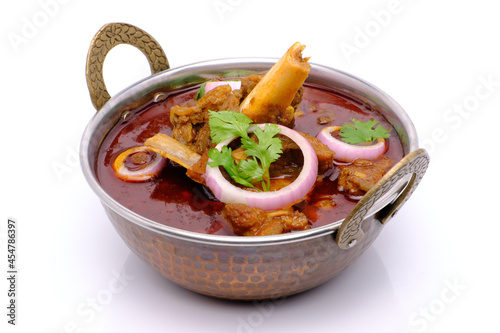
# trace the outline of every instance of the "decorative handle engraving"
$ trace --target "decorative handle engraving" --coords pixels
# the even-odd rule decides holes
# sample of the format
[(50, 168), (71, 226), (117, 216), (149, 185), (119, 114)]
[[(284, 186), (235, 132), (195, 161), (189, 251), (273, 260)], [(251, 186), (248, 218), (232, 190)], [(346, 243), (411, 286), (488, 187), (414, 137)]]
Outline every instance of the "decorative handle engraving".
[(106, 56), (111, 49), (116, 46), (122, 44), (128, 44), (136, 47), (145, 54), (149, 62), (152, 74), (157, 73), (169, 69), (169, 64), (166, 56), (161, 47), (154, 38), (144, 31), (132, 25), (123, 23), (111, 23), (103, 26), (94, 37), (91, 43), (87, 57), (86, 72), (87, 83), (93, 105), (99, 111), (102, 107), (111, 97), (106, 88), (103, 77), (103, 64)]
[(384, 176), (374, 187), (367, 192), (343, 222), (337, 233), (336, 242), (341, 249), (347, 249), (351, 248), (360, 242), (364, 236), (361, 225), (366, 215), (377, 200), (384, 194), (398, 181), (407, 175), (412, 174), (411, 178), (404, 190), (394, 202), (389, 205), (380, 212), (382, 215), (379, 219), (382, 223), (386, 223), (399, 209), (409, 198), (418, 185), (426, 171), (430, 160), (428, 153), (423, 149), (419, 149), (406, 156), (390, 170)]

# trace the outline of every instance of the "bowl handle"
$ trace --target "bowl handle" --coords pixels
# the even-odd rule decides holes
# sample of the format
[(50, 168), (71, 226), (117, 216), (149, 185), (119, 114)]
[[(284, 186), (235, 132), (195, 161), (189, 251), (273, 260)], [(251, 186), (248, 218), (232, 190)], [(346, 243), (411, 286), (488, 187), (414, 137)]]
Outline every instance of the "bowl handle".
[(418, 185), (426, 171), (430, 160), (428, 153), (423, 149), (419, 149), (407, 155), (385, 174), (377, 184), (367, 192), (343, 222), (337, 233), (336, 242), (341, 249), (349, 249), (360, 243), (364, 236), (361, 225), (366, 215), (377, 200), (393, 186), (398, 181), (407, 175), (412, 174), (411, 178), (402, 193), (393, 202), (382, 209), (377, 215), (377, 219), (383, 224), (389, 221), (409, 198)]
[(104, 60), (109, 51), (114, 47), (121, 44), (128, 44), (136, 47), (145, 54), (149, 62), (152, 74), (153, 74), (169, 69), (169, 64), (166, 56), (161, 47), (154, 38), (144, 31), (132, 25), (124, 23), (110, 23), (103, 26), (94, 37), (90, 45), (87, 57), (86, 70), (86, 79), (92, 102), (98, 112), (102, 107), (111, 97), (108, 92), (104, 83), (103, 74), (103, 66)]

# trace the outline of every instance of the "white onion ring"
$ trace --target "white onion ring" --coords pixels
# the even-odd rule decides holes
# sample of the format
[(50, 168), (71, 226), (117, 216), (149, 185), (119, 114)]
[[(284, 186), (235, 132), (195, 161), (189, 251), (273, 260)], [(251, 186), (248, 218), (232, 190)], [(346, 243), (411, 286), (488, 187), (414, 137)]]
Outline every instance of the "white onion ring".
[[(225, 203), (241, 203), (246, 204), (252, 207), (257, 207), (267, 211), (283, 208), (300, 200), (305, 197), (316, 181), (318, 170), (318, 163), (317, 156), (313, 148), (307, 139), (297, 132), (281, 125), (277, 125), (281, 130), (279, 134), (285, 135), (297, 144), (302, 151), (304, 163), (301, 172), (294, 182), (277, 191), (259, 192), (248, 191), (235, 186), (225, 179), (218, 167), (211, 167), (207, 165), (205, 176), (206, 184), (212, 191), (218, 200)], [(218, 144), (215, 148), (220, 151), (223, 145), (227, 145), (236, 138), (231, 138)], [(265, 124), (259, 124), (260, 129), (264, 129)], [(252, 126), (248, 132), (252, 132), (255, 126)]]
[(382, 155), (385, 151), (385, 140), (382, 138), (377, 138), (377, 144), (365, 146), (349, 144), (335, 138), (330, 134), (333, 132), (338, 131), (342, 128), (339, 126), (331, 126), (323, 129), (317, 136), (320, 141), (326, 145), (333, 151), (335, 152), (335, 160), (346, 162), (352, 162), (358, 158), (373, 160)]
[(229, 85), (232, 89), (233, 90), (240, 89), (241, 87), (241, 81), (211, 81), (206, 83), (204, 88), (205, 90), (205, 95), (208, 91), (212, 90), (217, 87), (225, 85)]
[[(141, 182), (146, 181), (157, 175), (162, 170), (166, 163), (166, 159), (159, 154), (151, 150), (144, 146), (131, 148), (121, 153), (115, 160), (112, 165), (113, 170), (114, 170), (117, 177), (125, 181), (132, 182)], [(131, 170), (126, 167), (124, 163), (127, 157), (134, 153), (142, 152), (140, 151), (146, 151), (154, 153), (153, 160), (146, 166), (137, 170)]]

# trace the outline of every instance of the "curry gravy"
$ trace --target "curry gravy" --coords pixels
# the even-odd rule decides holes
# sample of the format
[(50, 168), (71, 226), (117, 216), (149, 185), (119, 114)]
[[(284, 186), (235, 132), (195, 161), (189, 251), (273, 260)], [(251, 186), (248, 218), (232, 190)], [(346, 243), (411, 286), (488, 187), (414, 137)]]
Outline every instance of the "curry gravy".
[[(107, 193), (121, 204), (134, 212), (159, 223), (185, 230), (203, 233), (229, 235), (234, 235), (224, 219), (219, 214), (225, 205), (213, 196), (208, 188), (192, 180), (185, 175), (185, 169), (170, 161), (157, 177), (149, 181), (141, 183), (133, 183), (122, 181), (115, 176), (111, 164), (120, 153), (129, 148), (143, 145), (146, 139), (158, 133), (171, 134), (172, 130), (169, 113), (172, 106), (185, 103), (195, 96), (197, 89), (171, 94), (161, 102), (148, 104), (132, 112), (131, 116), (121, 121), (108, 133), (99, 151), (96, 165), (98, 180)], [(349, 98), (339, 93), (312, 86), (304, 85), (303, 99), (298, 109), (294, 129), (315, 136), (326, 126), (341, 125), (355, 118), (361, 121), (376, 119), (386, 130), (392, 127), (383, 116), (373, 110), (369, 106)], [(323, 175), (322, 181), (317, 182), (309, 198), (293, 207), (305, 214), (312, 228), (331, 223), (346, 217), (356, 204), (356, 200), (337, 190), (336, 166)], [(394, 129), (392, 128), (390, 138), (385, 141), (388, 148), (384, 156), (391, 158), (394, 164), (403, 157), (403, 149)]]

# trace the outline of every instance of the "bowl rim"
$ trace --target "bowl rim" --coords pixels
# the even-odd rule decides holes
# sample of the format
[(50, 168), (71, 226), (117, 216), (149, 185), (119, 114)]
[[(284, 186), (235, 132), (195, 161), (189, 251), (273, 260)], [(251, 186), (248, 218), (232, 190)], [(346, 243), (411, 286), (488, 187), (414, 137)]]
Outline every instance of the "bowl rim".
[[(297, 242), (307, 239), (316, 238), (335, 233), (345, 219), (339, 220), (326, 225), (305, 230), (278, 235), (246, 237), (227, 235), (219, 235), (199, 233), (168, 226), (144, 217), (123, 206), (110, 196), (106, 192), (99, 183), (90, 162), (89, 146), (98, 125), (115, 110), (119, 110), (128, 101), (133, 100), (146, 93), (166, 84), (167, 80), (174, 81), (175, 78), (181, 78), (194, 73), (199, 73), (207, 79), (223, 70), (229, 71), (246, 68), (253, 72), (266, 71), (279, 59), (275, 58), (253, 57), (242, 57), (240, 58), (227, 58), (203, 61), (185, 65), (154, 74), (139, 81), (123, 89), (114, 96), (91, 118), (84, 131), (80, 145), (80, 162), (83, 174), (89, 185), (105, 206), (137, 225), (159, 234), (179, 239), (207, 244), (230, 246), (258, 246)], [(395, 100), (379, 88), (364, 80), (353, 75), (337, 69), (311, 62), (311, 71), (306, 83), (313, 84), (327, 80), (337, 80), (347, 87), (349, 92), (358, 90), (375, 97), (386, 105), (391, 112), (395, 113), (404, 125), (408, 140), (408, 148), (405, 154), (418, 148), (418, 139), (416, 130), (409, 116)], [(399, 186), (395, 186), (385, 195), (376, 202), (364, 219), (371, 217), (388, 204), (394, 201), (404, 189), (404, 179)], [(172, 85), (169, 91), (190, 87), (202, 82), (178, 86)]]

